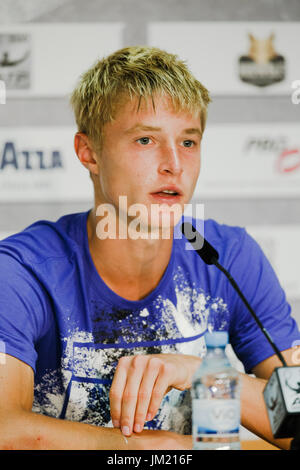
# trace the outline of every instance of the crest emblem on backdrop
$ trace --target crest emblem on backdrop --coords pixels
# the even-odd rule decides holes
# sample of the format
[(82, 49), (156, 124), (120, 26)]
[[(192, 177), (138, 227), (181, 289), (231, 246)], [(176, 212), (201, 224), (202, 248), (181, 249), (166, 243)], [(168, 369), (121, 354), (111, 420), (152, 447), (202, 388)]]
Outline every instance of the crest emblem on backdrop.
[(0, 33), (0, 80), (4, 81), (7, 89), (12, 90), (28, 90), (31, 85), (31, 38), (29, 34), (25, 33)]
[(275, 48), (274, 43), (275, 36), (273, 32), (269, 37), (261, 39), (255, 37), (250, 32), (249, 37), (250, 43), (247, 55), (242, 55), (239, 59), (239, 77), (242, 81), (258, 87), (265, 87), (284, 80), (285, 76), (285, 68), (286, 64), (285, 59), (282, 55), (278, 54)]

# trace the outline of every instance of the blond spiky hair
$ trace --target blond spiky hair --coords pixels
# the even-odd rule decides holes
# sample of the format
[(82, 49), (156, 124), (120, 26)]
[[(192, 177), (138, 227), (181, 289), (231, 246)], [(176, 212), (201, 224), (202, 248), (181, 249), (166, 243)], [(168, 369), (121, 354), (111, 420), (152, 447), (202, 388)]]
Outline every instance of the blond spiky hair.
[(176, 55), (168, 53), (157, 48), (144, 46), (135, 46), (121, 49), (98, 62), (82, 75), (78, 85), (72, 93), (70, 102), (73, 108), (79, 132), (85, 133), (92, 141), (97, 150), (101, 148), (102, 131), (104, 124), (113, 120), (117, 110), (125, 100), (138, 98), (139, 104), (142, 98), (146, 99), (151, 98), (155, 110), (154, 95), (159, 94), (168, 95), (171, 99), (176, 110), (182, 109), (193, 113), (200, 113), (202, 133), (205, 129), (208, 102), (210, 102), (209, 92), (191, 73), (184, 62), (178, 59)]

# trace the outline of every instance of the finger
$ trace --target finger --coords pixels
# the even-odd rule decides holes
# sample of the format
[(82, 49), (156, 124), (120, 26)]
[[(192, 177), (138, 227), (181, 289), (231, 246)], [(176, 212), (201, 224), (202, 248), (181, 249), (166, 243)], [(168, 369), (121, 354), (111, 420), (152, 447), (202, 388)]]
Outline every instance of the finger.
[(138, 399), (138, 394), (140, 386), (148, 360), (147, 356), (138, 356), (133, 357), (127, 376), (127, 381), (123, 393), (121, 407), (121, 413), (120, 424), (122, 431), (124, 435), (128, 436), (132, 435), (134, 418)]
[(122, 398), (123, 394), (126, 384), (128, 371), (132, 360), (132, 356), (125, 356), (120, 359), (116, 368), (109, 394), (110, 404), (110, 411), (112, 420), (114, 427), (120, 427), (121, 410)]
[(140, 387), (138, 394), (137, 406), (136, 407), (134, 421), (134, 426), (133, 430), (138, 433), (142, 431), (146, 420), (146, 417), (153, 390), (155, 384), (162, 364), (161, 360), (154, 358), (149, 358), (146, 369), (141, 382)]
[(162, 364), (160, 368), (158, 376), (153, 388), (150, 401), (147, 412), (147, 421), (151, 420), (157, 413), (165, 394), (169, 387), (169, 385), (172, 380), (171, 373), (172, 375), (172, 368), (167, 364)]

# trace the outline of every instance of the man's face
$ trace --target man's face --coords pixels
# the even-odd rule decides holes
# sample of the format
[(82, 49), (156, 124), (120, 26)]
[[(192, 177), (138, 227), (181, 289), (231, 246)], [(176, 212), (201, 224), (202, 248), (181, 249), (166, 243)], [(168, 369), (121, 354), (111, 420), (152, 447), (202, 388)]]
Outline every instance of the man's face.
[[(195, 117), (186, 111), (175, 112), (170, 97), (157, 96), (154, 100), (155, 104), (155, 111), (151, 99), (147, 103), (143, 99), (138, 110), (138, 100), (126, 102), (119, 110), (114, 121), (105, 125), (103, 131), (103, 143), (101, 153), (98, 157), (99, 170), (96, 200), (97, 205), (104, 203), (112, 204), (118, 212), (119, 206), (119, 196), (127, 196), (127, 208), (134, 204), (141, 204), (145, 209), (137, 214), (148, 227), (151, 222), (155, 224), (151, 218), (154, 205), (160, 205), (160, 212), (159, 227), (162, 222), (162, 214), (169, 214), (171, 205), (178, 204), (180, 208), (180, 215), (171, 220), (171, 225), (176, 224), (183, 211), (185, 205), (191, 198), (198, 178), (200, 167), (200, 154), (201, 132), (200, 115)], [(175, 194), (168, 194), (162, 191), (173, 191)]]

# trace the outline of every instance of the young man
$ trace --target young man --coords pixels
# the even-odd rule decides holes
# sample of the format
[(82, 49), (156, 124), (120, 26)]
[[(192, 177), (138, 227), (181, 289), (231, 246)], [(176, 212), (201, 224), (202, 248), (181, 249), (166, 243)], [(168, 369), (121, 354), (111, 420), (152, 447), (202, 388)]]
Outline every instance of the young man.
[[(130, 47), (119, 51), (100, 61), (83, 75), (71, 98), (78, 127), (75, 139), (75, 149), (79, 159), (90, 173), (95, 192), (94, 208), (87, 213), (67, 215), (55, 223), (41, 221), (0, 243), (0, 336), (3, 352), (0, 379), (0, 448), (36, 449), (191, 449), (191, 407), (189, 390), (193, 374), (205, 353), (204, 335), (208, 325), (228, 330), (232, 346), (248, 372), (253, 372), (259, 379), (242, 374), (242, 423), (251, 430), (272, 441), (262, 393), (265, 382), (278, 362), (271, 349), (224, 276), (213, 267), (205, 265), (193, 250), (186, 250), (186, 239), (174, 237), (185, 204), (191, 199), (199, 175), (201, 139), (204, 131), (209, 94), (177, 57), (154, 48)], [(292, 343), (299, 338), (299, 332), (274, 272), (258, 246), (243, 229), (222, 225), (208, 219), (205, 223), (205, 236), (219, 251), (221, 264), (229, 269), (288, 362), (292, 363)], [(280, 440), (277, 444), (288, 448), (289, 440)], [(139, 208), (139, 231), (135, 226)], [(165, 236), (169, 229), (168, 214), (171, 221), (170, 235)], [(171, 211), (174, 205), (179, 209), (176, 214)], [(106, 220), (111, 221), (107, 235)]]

